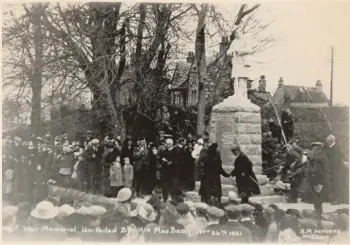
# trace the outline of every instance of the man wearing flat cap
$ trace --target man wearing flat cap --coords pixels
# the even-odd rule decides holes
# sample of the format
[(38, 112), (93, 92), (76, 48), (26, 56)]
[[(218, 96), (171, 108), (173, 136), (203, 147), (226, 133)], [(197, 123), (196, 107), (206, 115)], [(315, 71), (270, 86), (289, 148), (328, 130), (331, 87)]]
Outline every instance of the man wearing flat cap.
[(209, 220), (208, 225), (204, 230), (207, 231), (197, 235), (198, 242), (208, 243), (209, 242), (230, 242), (229, 237), (227, 231), (226, 234), (222, 233), (224, 231), (224, 227), (219, 223), (221, 218), (224, 217), (225, 213), (223, 210), (216, 207), (208, 207), (206, 211), (207, 211), (207, 216)]
[(253, 242), (259, 242), (263, 241), (264, 237), (264, 235), (260, 227), (255, 224), (254, 223), (252, 219), (252, 214), (254, 210), (254, 207), (246, 203), (242, 204), (241, 204), (238, 206), (241, 212), (241, 221), (240, 219), (241, 224), (251, 231), (252, 235)]
[(231, 177), (236, 177), (236, 181), (239, 194), (241, 198), (241, 203), (248, 203), (250, 195), (257, 195), (261, 193), (257, 179), (254, 173), (252, 168), (253, 164), (250, 160), (241, 150), (239, 146), (234, 145), (231, 150), (236, 157), (234, 164), (234, 169), (231, 173)]
[(328, 160), (323, 150), (323, 143), (319, 142), (312, 142), (312, 155), (310, 160), (309, 158), (309, 163), (308, 170), (306, 174), (306, 185), (304, 185), (303, 195), (308, 197), (309, 201), (314, 204), (314, 206), (316, 213), (316, 219), (321, 220), (323, 211), (322, 207), (322, 203), (328, 201), (328, 189), (327, 182), (329, 182), (329, 171)]
[(228, 219), (228, 221), (223, 225), (223, 229), (229, 232), (231, 232), (231, 236), (229, 234), (230, 242), (239, 243), (243, 243), (252, 242), (252, 234), (250, 230), (245, 227), (238, 221), (240, 217), (240, 210), (239, 206), (230, 204), (230, 205), (226, 206), (225, 209)]

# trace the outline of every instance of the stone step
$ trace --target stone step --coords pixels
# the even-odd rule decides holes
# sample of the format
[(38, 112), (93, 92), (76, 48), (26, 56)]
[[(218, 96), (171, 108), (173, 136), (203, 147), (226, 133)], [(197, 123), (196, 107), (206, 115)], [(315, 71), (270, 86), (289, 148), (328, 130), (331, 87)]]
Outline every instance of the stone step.
[[(225, 176), (220, 176), (221, 178), (221, 183), (225, 185), (227, 184), (228, 185), (232, 185), (236, 186), (236, 179), (232, 177), (228, 178), (224, 177)], [(269, 180), (266, 175), (256, 175), (258, 181), (260, 185), (265, 185), (269, 183)]]
[[(266, 196), (258, 195), (256, 196), (250, 197), (250, 200), (253, 202), (259, 203), (263, 205), (267, 205), (277, 203), (281, 203), (285, 202), (284, 197), (282, 196), (276, 195), (272, 195)], [(186, 196), (187, 200), (194, 202), (201, 202), (201, 198), (197, 192), (186, 192)], [(228, 197), (227, 196), (223, 196), (221, 199), (222, 202), (226, 202), (228, 201)], [(240, 200), (238, 199), (237, 199), (238, 201)]]
[[(260, 186), (261, 195), (263, 196), (267, 196), (275, 194), (274, 193), (274, 188), (272, 184), (265, 184), (267, 185)], [(232, 185), (222, 184), (222, 196), (228, 196), (228, 192), (230, 191), (234, 191), (238, 196), (238, 191), (236, 186), (234, 185)], [(200, 181), (196, 181), (195, 186), (195, 192), (197, 192), (198, 194), (200, 187)]]
[[(253, 171), (255, 174), (256, 175), (261, 175), (262, 173), (262, 166), (260, 165), (253, 165)], [(231, 173), (234, 168), (234, 166), (228, 165), (224, 165), (222, 166), (224, 170), (228, 173)]]

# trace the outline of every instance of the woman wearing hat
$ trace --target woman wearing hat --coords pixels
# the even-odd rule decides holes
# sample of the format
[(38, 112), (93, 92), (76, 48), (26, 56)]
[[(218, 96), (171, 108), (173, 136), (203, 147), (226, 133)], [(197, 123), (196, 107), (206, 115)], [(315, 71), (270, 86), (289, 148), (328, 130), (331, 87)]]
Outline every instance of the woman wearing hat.
[(214, 143), (208, 147), (208, 155), (207, 159), (204, 163), (203, 172), (199, 193), (203, 202), (207, 202), (211, 197), (215, 197), (220, 200), (222, 195), (221, 182), (220, 175), (226, 177), (230, 177), (230, 175), (224, 171), (222, 167), (222, 163), (218, 149), (218, 144)]
[(59, 209), (52, 204), (51, 202), (47, 201), (42, 201), (37, 204), (35, 208), (30, 213), (31, 218), (30, 223), (30, 232), (26, 232), (27, 239), (38, 241), (63, 241), (66, 237), (66, 233), (53, 231), (52, 229), (61, 229), (62, 227), (56, 223), (54, 219), (59, 214)]

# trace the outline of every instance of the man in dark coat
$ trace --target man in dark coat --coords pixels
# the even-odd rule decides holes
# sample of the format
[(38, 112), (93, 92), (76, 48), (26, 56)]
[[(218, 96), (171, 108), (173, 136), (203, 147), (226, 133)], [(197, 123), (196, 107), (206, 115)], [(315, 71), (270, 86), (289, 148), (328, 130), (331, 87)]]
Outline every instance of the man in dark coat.
[(102, 185), (101, 192), (102, 190), (102, 195), (106, 196), (109, 195), (110, 191), (109, 174), (110, 168), (114, 161), (116, 157), (116, 155), (114, 151), (116, 151), (116, 149), (114, 147), (114, 143), (111, 141), (110, 141), (105, 144), (105, 148), (106, 148), (102, 156), (101, 162), (102, 168)]
[(319, 142), (313, 142), (312, 145), (312, 155), (310, 156), (309, 165), (308, 171), (306, 175), (306, 179), (309, 189), (308, 187), (307, 195), (309, 196), (310, 200), (314, 205), (316, 213), (317, 219), (321, 221), (323, 212), (322, 203), (328, 200), (327, 186), (328, 164), (328, 160), (326, 156), (322, 151), (323, 147), (323, 143)]
[(234, 169), (231, 173), (231, 177), (236, 177), (236, 181), (239, 194), (241, 198), (241, 203), (248, 203), (249, 196), (253, 195), (257, 195), (261, 193), (257, 179), (254, 173), (252, 168), (253, 164), (250, 160), (241, 150), (239, 146), (234, 146), (231, 150), (236, 157), (234, 165)]
[(186, 181), (186, 174), (183, 174), (186, 172), (185, 157), (185, 140), (184, 138), (180, 138), (177, 143), (177, 144), (174, 148), (175, 153), (176, 155), (176, 159), (178, 167), (178, 168), (176, 173), (173, 173), (174, 175), (178, 180), (178, 181), (180, 188), (184, 189)]
[(148, 157), (148, 149), (141, 145), (136, 145), (134, 149), (133, 159), (134, 163), (134, 180), (136, 192), (136, 195), (141, 198), (143, 198), (142, 193), (145, 189), (145, 174), (147, 173)]
[(210, 207), (206, 210), (207, 212), (207, 216), (209, 220), (208, 225), (207, 227), (202, 230), (204, 231), (199, 230), (197, 237), (196, 242), (206, 243), (217, 242), (215, 243), (229, 242), (233, 239), (231, 237), (231, 240), (228, 231), (226, 234), (222, 234), (222, 231), (224, 231), (224, 227), (219, 223), (220, 219), (226, 214), (223, 210), (216, 207)]
[(124, 165), (123, 163), (123, 159), (126, 157), (128, 157), (129, 158), (131, 162), (129, 163), (132, 165), (134, 164), (132, 160), (133, 158), (134, 147), (133, 144), (131, 136), (127, 136), (123, 146), (122, 148), (121, 155), (121, 164)]
[(274, 138), (277, 138), (279, 143), (283, 143), (281, 139), (282, 139), (282, 133), (281, 128), (277, 123), (276, 124), (272, 118), (269, 121), (268, 127), (269, 125), (269, 130), (272, 134), (273, 139)]
[(240, 206), (229, 204), (224, 209), (226, 212), (228, 219), (228, 221), (222, 226), (223, 230), (227, 231), (229, 233), (230, 241), (230, 242), (237, 243), (247, 243), (252, 242), (252, 234), (250, 230), (248, 229), (238, 221), (240, 217), (240, 213), (241, 211), (239, 207)]
[(88, 186), (89, 191), (91, 191), (95, 193), (99, 192), (101, 190), (98, 190), (99, 186), (99, 178), (101, 174), (102, 170), (101, 161), (102, 154), (102, 150), (99, 146), (99, 140), (95, 139), (91, 140), (91, 145), (88, 146), (86, 151), (85, 153), (85, 157), (88, 167), (88, 173), (89, 177)]
[(332, 195), (332, 204), (347, 203), (349, 202), (349, 175), (348, 170), (343, 163), (341, 150), (338, 145), (334, 136), (330, 134), (327, 138), (327, 143), (328, 147), (327, 152), (327, 156), (329, 161), (331, 173), (331, 188), (330, 188)]
[(286, 110), (282, 112), (281, 118), (281, 122), (284, 133), (287, 141), (286, 143), (290, 142), (288, 141), (293, 137), (294, 129), (294, 121), (293, 116), (289, 108), (286, 108)]
[(254, 207), (246, 203), (245, 203), (238, 206), (241, 212), (241, 221), (240, 219), (241, 224), (245, 227), (251, 232), (252, 236), (253, 242), (258, 243), (263, 241), (264, 237), (263, 231), (260, 228), (260, 227), (253, 223), (252, 219), (251, 219), (253, 211), (254, 211)]
[(160, 153), (160, 160), (162, 163), (161, 175), (161, 179), (163, 194), (163, 201), (167, 201), (169, 193), (170, 192), (172, 192), (176, 185), (176, 181), (177, 181), (173, 174), (174, 172), (178, 172), (178, 168), (175, 149), (174, 150), (173, 144), (173, 140), (171, 139), (167, 139), (166, 141), (166, 145), (167, 149)]

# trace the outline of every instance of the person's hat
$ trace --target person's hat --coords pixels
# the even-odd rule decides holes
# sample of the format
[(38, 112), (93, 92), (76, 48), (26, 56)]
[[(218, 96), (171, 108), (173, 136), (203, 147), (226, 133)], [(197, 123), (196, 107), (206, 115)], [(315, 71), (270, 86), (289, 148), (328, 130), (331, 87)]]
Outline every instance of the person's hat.
[(204, 140), (201, 138), (197, 140), (197, 143), (203, 145), (204, 144)]
[(234, 150), (241, 150), (240, 146), (238, 145), (233, 145), (231, 148), (232, 152)]
[(307, 218), (305, 219), (306, 218), (302, 218), (298, 219), (298, 222), (301, 229), (317, 229), (318, 227), (317, 222), (316, 224), (315, 220)]
[(273, 208), (269, 207), (268, 207), (264, 209), (264, 215), (268, 217), (274, 217), (275, 214), (275, 210)]
[(10, 205), (6, 206), (5, 205), (2, 209), (2, 219), (3, 221), (15, 216), (18, 211), (18, 207)]
[(229, 191), (228, 194), (228, 198), (230, 201), (238, 199), (237, 198), (237, 194), (233, 191)]
[(304, 155), (307, 155), (312, 153), (313, 152), (308, 149), (305, 149), (303, 152)]
[(147, 203), (142, 203), (144, 204), (139, 204), (138, 208), (137, 209), (137, 215), (143, 219), (147, 221), (152, 222), (156, 219), (156, 213), (154, 209), (151, 205)]
[(300, 210), (292, 208), (286, 210), (286, 214), (293, 215), (297, 217), (298, 218), (302, 218)]
[(59, 212), (58, 208), (54, 207), (54, 206), (51, 202), (47, 201), (42, 201), (37, 204), (34, 210), (31, 211), (30, 215), (35, 218), (47, 220), (48, 219), (52, 219), (57, 216), (58, 212)]
[(168, 208), (164, 208), (166, 209), (161, 209), (160, 211), (161, 215), (164, 220), (165, 221), (169, 223), (171, 223), (175, 222), (179, 219), (180, 215), (176, 212)]
[(43, 141), (44, 140), (40, 137), (35, 138), (39, 141)]
[(173, 138), (173, 135), (169, 134), (164, 134), (164, 138)]
[(132, 140), (132, 138), (129, 134), (126, 138), (126, 140)]
[(94, 133), (90, 130), (87, 130), (86, 133), (88, 134), (92, 134)]
[(155, 188), (154, 189), (152, 193), (154, 195), (161, 195), (162, 193), (162, 189), (157, 187)]
[(181, 215), (187, 215), (190, 211), (190, 209), (188, 205), (184, 203), (181, 203), (177, 205), (176, 208), (177, 212)]
[(206, 211), (207, 210), (209, 206), (205, 203), (201, 202), (197, 203), (194, 203), (195, 208), (201, 211)]
[(213, 217), (220, 218), (224, 216), (225, 214), (223, 210), (216, 207), (208, 207), (206, 211), (207, 211), (207, 214)]
[(196, 208), (193, 202), (191, 201), (186, 201), (183, 203), (187, 204), (187, 205), (192, 213), (194, 210), (195, 212)]
[(321, 142), (313, 142), (312, 141), (311, 146), (318, 146), (322, 147), (325, 145)]
[(117, 196), (116, 199), (118, 202), (122, 202), (126, 201), (130, 199), (132, 195), (132, 191), (131, 189), (126, 187), (127, 188), (123, 188), (119, 191)]
[(67, 204), (65, 204), (60, 207), (59, 208), (59, 214), (57, 215), (62, 216), (68, 216), (74, 213), (75, 213), (75, 209), (71, 206)]
[(170, 202), (172, 204), (175, 206), (177, 206), (179, 204), (184, 202), (184, 198), (181, 196), (172, 196)]
[(109, 141), (105, 144), (106, 148), (114, 148), (114, 142), (113, 141)]
[(254, 208), (253, 206), (245, 203), (244, 204), (240, 204), (239, 207), (240, 208), (242, 213), (244, 213), (248, 214), (253, 212)]
[(303, 218), (314, 218), (315, 216), (315, 211), (311, 209), (303, 209), (301, 215)]
[(93, 217), (99, 217), (106, 213), (108, 211), (103, 207), (98, 205), (94, 205), (92, 206), (88, 208), (87, 207), (87, 212), (86, 214)]
[(164, 133), (162, 134), (166, 133), (162, 130), (158, 132), (159, 134)]
[(92, 141), (91, 139), (91, 144), (99, 144), (99, 140), (97, 139), (93, 139)]
[(286, 212), (285, 211), (281, 209), (277, 209), (276, 211), (275, 209), (275, 214), (276, 220), (279, 220), (284, 219), (282, 218), (286, 216)]
[(83, 206), (82, 206), (76, 210), (76, 212), (77, 214), (86, 215), (89, 213), (89, 207)]
[(153, 206), (154, 207), (155, 206), (160, 202), (159, 197), (155, 196), (151, 196), (147, 202), (145, 202)]
[(240, 205), (235, 205), (229, 204), (231, 205), (228, 205), (223, 209), (227, 212), (228, 216), (239, 214), (241, 211), (240, 207), (238, 206)]

